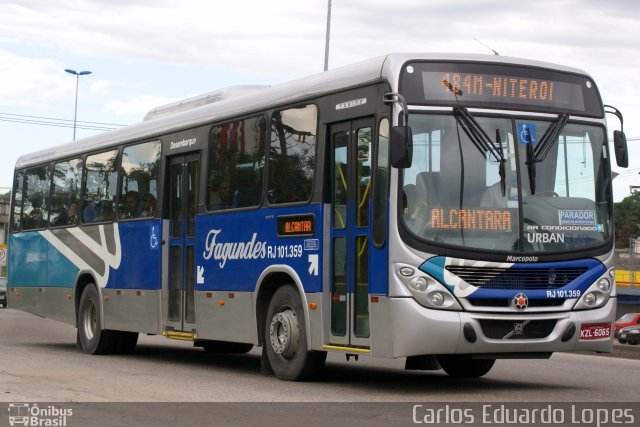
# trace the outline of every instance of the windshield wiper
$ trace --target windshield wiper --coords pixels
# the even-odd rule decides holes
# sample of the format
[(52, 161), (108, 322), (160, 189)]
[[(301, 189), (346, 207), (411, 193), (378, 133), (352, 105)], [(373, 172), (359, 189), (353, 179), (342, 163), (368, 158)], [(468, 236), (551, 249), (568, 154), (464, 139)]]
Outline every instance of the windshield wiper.
[(531, 195), (535, 194), (535, 181), (536, 175), (535, 164), (544, 161), (547, 155), (567, 123), (569, 119), (569, 115), (566, 113), (561, 113), (558, 119), (550, 126), (533, 149), (533, 141), (530, 140), (527, 144), (526, 153), (526, 163), (528, 172), (531, 191)]
[(506, 194), (506, 161), (503, 150), (499, 129), (496, 130), (496, 141), (493, 142), (476, 120), (466, 108), (461, 106), (454, 106), (453, 111), (454, 117), (472, 142), (485, 158), (488, 151), (493, 158), (499, 162), (499, 172), (502, 194), (503, 198)]

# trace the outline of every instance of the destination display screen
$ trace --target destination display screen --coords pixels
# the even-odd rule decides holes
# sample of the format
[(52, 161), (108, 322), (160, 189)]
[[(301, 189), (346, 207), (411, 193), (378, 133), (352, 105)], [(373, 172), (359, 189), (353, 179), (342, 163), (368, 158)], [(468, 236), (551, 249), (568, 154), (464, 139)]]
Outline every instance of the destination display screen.
[(500, 232), (513, 232), (513, 221), (517, 222), (517, 213), (509, 209), (482, 209), (432, 208), (430, 228), (441, 230), (470, 230)]
[(303, 214), (305, 215), (283, 216), (277, 218), (278, 235), (283, 236), (313, 235), (315, 231), (314, 222), (314, 216), (311, 214)]
[(458, 105), (483, 108), (504, 108), (509, 109), (576, 113), (601, 118), (604, 114), (600, 98), (594, 83), (588, 77), (544, 69), (505, 65), (470, 63), (411, 63), (404, 67), (401, 83), (401, 90), (409, 104), (436, 105)]

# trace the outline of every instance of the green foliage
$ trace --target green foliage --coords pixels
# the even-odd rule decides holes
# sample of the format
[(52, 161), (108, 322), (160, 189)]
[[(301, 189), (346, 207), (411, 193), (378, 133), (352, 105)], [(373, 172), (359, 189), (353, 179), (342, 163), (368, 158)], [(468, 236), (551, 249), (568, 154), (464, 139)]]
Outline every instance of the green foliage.
[(635, 192), (618, 203), (614, 204), (614, 218), (616, 230), (616, 247), (620, 248), (624, 248), (628, 247), (630, 238), (636, 238), (640, 236), (640, 192)]

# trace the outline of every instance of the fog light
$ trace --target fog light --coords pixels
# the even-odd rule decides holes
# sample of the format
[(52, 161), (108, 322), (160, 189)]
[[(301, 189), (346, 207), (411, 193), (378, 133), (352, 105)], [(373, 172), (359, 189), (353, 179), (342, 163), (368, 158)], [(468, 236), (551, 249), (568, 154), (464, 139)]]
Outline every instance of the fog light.
[(596, 303), (597, 302), (597, 298), (595, 294), (591, 292), (586, 294), (585, 293), (584, 299), (585, 303), (589, 306), (594, 306)]
[(445, 299), (443, 294), (439, 291), (434, 291), (429, 294), (429, 299), (431, 303), (435, 306), (442, 306), (444, 302)]
[(413, 275), (414, 273), (414, 269), (409, 267), (404, 267), (399, 270), (399, 271), (401, 275), (405, 277), (409, 277)]
[(610, 277), (613, 278), (615, 277), (615, 269), (611, 269), (610, 271), (609, 269), (609, 273), (608, 271)]
[(424, 277), (420, 277), (418, 278), (412, 282), (412, 286), (416, 291), (423, 292), (427, 289), (427, 281)]
[(611, 286), (609, 280), (603, 278), (598, 281), (597, 285), (600, 290), (604, 292), (608, 292)]

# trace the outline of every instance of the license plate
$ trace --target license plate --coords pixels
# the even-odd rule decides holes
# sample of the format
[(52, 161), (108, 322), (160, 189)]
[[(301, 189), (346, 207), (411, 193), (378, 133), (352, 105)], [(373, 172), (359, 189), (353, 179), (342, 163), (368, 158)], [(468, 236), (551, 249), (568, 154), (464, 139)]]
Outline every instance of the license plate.
[(589, 340), (607, 338), (611, 336), (611, 323), (601, 323), (599, 324), (582, 324), (580, 330), (580, 340)]

